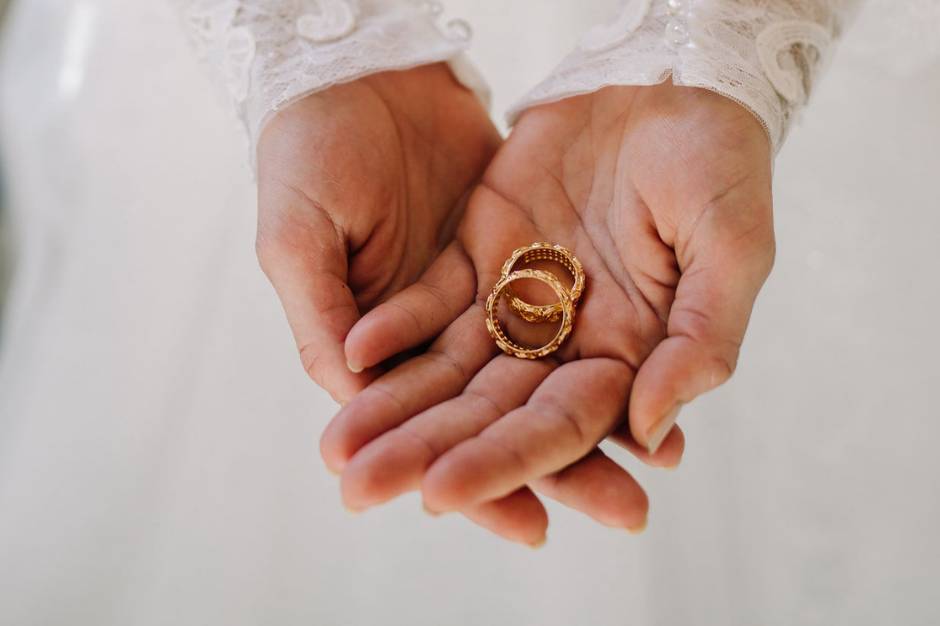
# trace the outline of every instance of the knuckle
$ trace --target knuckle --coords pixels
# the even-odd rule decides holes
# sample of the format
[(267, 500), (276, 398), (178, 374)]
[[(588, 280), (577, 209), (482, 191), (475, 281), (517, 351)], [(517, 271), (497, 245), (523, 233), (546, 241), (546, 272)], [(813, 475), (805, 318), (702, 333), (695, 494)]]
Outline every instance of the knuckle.
[(710, 369), (710, 387), (715, 388), (727, 382), (734, 375), (737, 365), (739, 350), (738, 346), (735, 345), (730, 349), (719, 350), (712, 360), (712, 366)]
[(395, 444), (399, 451), (406, 450), (413, 457), (421, 457), (426, 462), (432, 461), (442, 454), (437, 448), (432, 440), (417, 429), (409, 427), (407, 422), (389, 434), (389, 442)]
[(593, 500), (590, 504), (591, 508), (602, 516), (602, 520), (606, 525), (619, 528), (635, 529), (643, 525), (648, 515), (650, 507), (649, 497), (639, 485), (633, 482), (627, 484), (621, 481), (616, 481), (605, 487), (598, 489), (593, 493)]
[(679, 312), (677, 317), (681, 316), (681, 334), (698, 353), (698, 357), (707, 369), (710, 378), (709, 388), (713, 388), (725, 383), (732, 377), (736, 369), (742, 341), (739, 337), (730, 335), (730, 330), (719, 331), (714, 319), (706, 313), (694, 308), (686, 307)]
[(676, 305), (671, 312), (670, 319), (671, 333), (685, 335), (688, 339), (696, 344), (701, 344), (709, 340), (714, 331), (715, 321), (708, 312), (697, 307), (688, 305), (680, 307)]
[(635, 368), (630, 364), (619, 359), (605, 359), (603, 362), (603, 367), (598, 367), (596, 375), (599, 380), (603, 381), (605, 388), (613, 390), (626, 390), (625, 385), (629, 384), (634, 378)]
[(550, 419), (554, 422), (560, 436), (565, 432), (570, 446), (578, 451), (587, 450), (596, 443), (594, 434), (588, 432), (590, 425), (585, 423), (584, 417), (567, 405), (564, 398), (547, 395), (534, 401), (530, 401), (529, 407), (534, 414)]
[(413, 332), (420, 334), (423, 332), (424, 324), (422, 318), (415, 312), (411, 306), (404, 302), (392, 299), (384, 303), (384, 306), (398, 312), (400, 317), (411, 327)]
[(314, 344), (310, 343), (303, 346), (299, 349), (299, 354), (302, 365), (309, 378), (319, 385), (324, 386), (323, 370), (321, 355)]

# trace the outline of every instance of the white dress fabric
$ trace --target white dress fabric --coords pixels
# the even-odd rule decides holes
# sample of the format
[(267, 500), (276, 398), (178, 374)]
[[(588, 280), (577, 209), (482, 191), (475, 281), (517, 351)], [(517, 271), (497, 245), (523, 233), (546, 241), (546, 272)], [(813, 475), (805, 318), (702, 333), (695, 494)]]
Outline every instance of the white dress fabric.
[(481, 80), (462, 54), (470, 42), (472, 31), (465, 21), (453, 17), (442, 23), (443, 4), (430, 0), (170, 0), (180, 13), (182, 24), (197, 52), (214, 72), (219, 84), (225, 88), (251, 139), (252, 152), (265, 123), (274, 113), (305, 95), (379, 71), (399, 70), (441, 61), (449, 61), (456, 75), (470, 87), (479, 90), (482, 99), (488, 98)]
[(510, 111), (510, 120), (516, 117), (524, 108), (581, 93), (593, 92), (608, 85), (651, 85), (671, 78), (673, 84), (710, 89), (739, 102), (755, 114), (766, 130), (775, 149), (780, 149), (793, 116), (808, 101), (809, 93), (860, 0), (624, 0), (614, 20), (594, 27), (585, 34), (574, 51), (557, 68)]
[[(833, 47), (861, 0), (620, 0), (616, 15), (587, 31), (572, 54), (508, 113), (511, 122), (527, 107), (597, 90), (609, 85), (650, 85), (671, 78), (675, 84), (711, 89), (737, 101), (757, 115), (776, 149), (780, 147), (793, 114), (806, 103), (810, 90)], [(462, 56), (473, 30), (464, 20), (451, 19), (443, 30), (436, 23), (445, 9), (437, 0), (173, 0), (196, 47), (225, 86), (252, 139), (252, 150), (267, 118), (304, 95), (378, 71), (406, 68), (436, 61), (449, 61), (468, 86), (480, 88), (482, 82)]]
[[(940, 512), (937, 405), (937, 263), (940, 71), (930, 42), (902, 74), (875, 60), (891, 58), (878, 36), (897, 6), (887, 2), (859, 17), (776, 164), (778, 265), (757, 306), (738, 375), (730, 384), (689, 407), (683, 418), (689, 449), (678, 473), (651, 471), (619, 455), (647, 487), (652, 503), (649, 530), (639, 537), (603, 528), (575, 513), (553, 505), (548, 546), (537, 552), (500, 542), (456, 516), (426, 518), (414, 496), (353, 518), (340, 507), (336, 481), (321, 465), (315, 440), (336, 407), (303, 374), (280, 306), (253, 259), (254, 193), (241, 130), (197, 63), (170, 5), (119, 0), (27, 0), (13, 4), (0, 49), (0, 138), (8, 224), (16, 241), (14, 275), (0, 334), (0, 625), (34, 625), (508, 625), (931, 625), (940, 622), (934, 594), (940, 571), (940, 540), (932, 530)], [(492, 85), (496, 111), (516, 102), (596, 25), (619, 10), (615, 3), (466, 2), (448, 2), (448, 14), (472, 16), (475, 36), (471, 57)], [(938, 17), (933, 3), (921, 1), (916, 27)]]

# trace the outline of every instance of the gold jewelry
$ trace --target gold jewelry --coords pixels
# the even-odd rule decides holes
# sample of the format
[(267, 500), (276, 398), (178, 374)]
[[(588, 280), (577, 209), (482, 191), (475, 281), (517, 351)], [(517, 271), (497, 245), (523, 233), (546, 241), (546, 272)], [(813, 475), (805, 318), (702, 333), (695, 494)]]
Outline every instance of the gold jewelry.
[[(569, 292), (561, 282), (552, 274), (539, 270), (523, 269), (501, 277), (486, 301), (487, 329), (499, 348), (509, 355), (524, 359), (537, 359), (542, 358), (556, 351), (564, 342), (570, 334), (573, 327), (575, 311), (574, 303)], [(541, 281), (553, 289), (558, 297), (561, 311), (561, 324), (554, 338), (547, 344), (539, 348), (526, 348), (514, 342), (504, 331), (497, 317), (497, 306), (501, 297), (513, 282), (524, 279), (533, 279)]]
[[(573, 305), (577, 306), (583, 292), (586, 280), (582, 264), (572, 253), (561, 245), (542, 242), (538, 242), (517, 249), (503, 265), (501, 273), (503, 277), (509, 276), (517, 264), (544, 260), (556, 262), (566, 268), (574, 279), (569, 294)], [(522, 300), (513, 293), (510, 287), (504, 291), (511, 309), (524, 320), (534, 323), (557, 322), (562, 316), (562, 306), (560, 302), (549, 305), (533, 305)]]

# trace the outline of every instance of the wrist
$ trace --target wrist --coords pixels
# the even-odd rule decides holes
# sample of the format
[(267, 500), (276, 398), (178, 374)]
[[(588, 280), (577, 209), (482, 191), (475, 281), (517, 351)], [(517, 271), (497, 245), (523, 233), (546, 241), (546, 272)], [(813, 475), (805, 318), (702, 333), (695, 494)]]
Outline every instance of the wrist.
[(791, 122), (804, 103), (828, 57), (835, 35), (840, 32), (857, 2), (831, 3), (823, 0), (758, 2), (750, 0), (636, 0), (624, 3), (621, 13), (612, 21), (592, 30), (554, 72), (509, 111), (510, 124), (527, 108), (617, 85), (653, 85), (665, 82), (717, 92), (740, 104), (760, 121), (776, 151), (783, 142)]

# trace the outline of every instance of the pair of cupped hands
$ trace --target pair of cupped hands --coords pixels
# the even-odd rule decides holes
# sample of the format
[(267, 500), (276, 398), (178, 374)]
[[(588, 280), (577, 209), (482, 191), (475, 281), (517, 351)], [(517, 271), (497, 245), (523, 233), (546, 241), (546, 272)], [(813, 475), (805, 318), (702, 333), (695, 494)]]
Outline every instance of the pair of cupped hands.
[[(527, 110), (504, 141), (477, 98), (455, 80), (447, 65), (437, 64), (405, 71), (376, 74), (304, 98), (278, 114), (267, 126), (259, 145), (259, 260), (283, 304), (307, 373), (343, 406), (322, 435), (321, 453), (329, 469), (340, 474), (342, 498), (348, 509), (360, 511), (418, 489), (429, 513), (458, 512), (509, 540), (539, 546), (547, 535), (548, 515), (537, 493), (579, 510), (604, 525), (638, 531), (646, 526), (649, 499), (634, 478), (597, 446), (606, 438), (625, 447), (649, 466), (671, 468), (680, 463), (685, 439), (675, 423), (680, 407), (730, 378), (754, 302), (774, 260), (770, 144), (759, 122), (739, 104), (709, 91), (675, 86), (613, 87)], [(572, 334), (559, 351), (545, 359), (527, 362), (501, 353), (487, 332), (483, 305), (512, 250), (537, 241), (563, 244), (579, 258), (589, 279)]]

